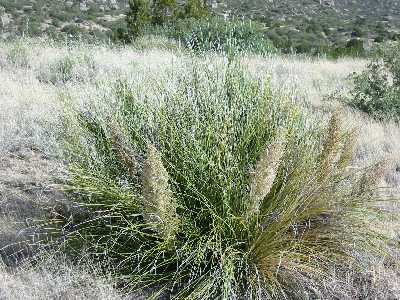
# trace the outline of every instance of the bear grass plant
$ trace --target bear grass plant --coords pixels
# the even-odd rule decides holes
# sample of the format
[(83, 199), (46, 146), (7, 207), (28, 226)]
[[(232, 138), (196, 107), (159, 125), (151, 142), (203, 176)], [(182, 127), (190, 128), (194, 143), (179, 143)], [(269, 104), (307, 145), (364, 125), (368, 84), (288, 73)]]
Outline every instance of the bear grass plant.
[[(68, 165), (68, 175), (64, 181), (64, 187), (71, 199), (83, 207), (78, 213), (56, 217), (53, 221), (62, 224), (59, 236), (65, 251), (85, 250), (99, 260), (106, 258), (114, 261), (119, 278), (127, 283), (126, 289), (145, 292), (147, 298), (202, 299), (288, 299), (321, 298), (330, 295), (345, 297), (348, 288), (341, 276), (348, 270), (362, 275), (374, 256), (386, 257), (390, 254), (387, 245), (388, 238), (379, 227), (379, 220), (384, 216), (378, 205), (379, 199), (373, 191), (375, 175), (382, 169), (381, 163), (353, 179), (346, 169), (351, 160), (355, 140), (353, 131), (342, 130), (338, 114), (333, 114), (327, 125), (322, 126), (290, 101), (272, 93), (268, 82), (254, 79), (236, 63), (231, 61), (214, 69), (203, 63), (192, 63), (185, 72), (171, 73), (171, 81), (156, 82), (151, 86), (152, 94), (142, 93), (126, 81), (119, 81), (115, 86), (116, 100), (109, 111), (69, 107), (66, 119), (65, 148)], [(333, 279), (338, 284), (331, 288), (329, 284)]]

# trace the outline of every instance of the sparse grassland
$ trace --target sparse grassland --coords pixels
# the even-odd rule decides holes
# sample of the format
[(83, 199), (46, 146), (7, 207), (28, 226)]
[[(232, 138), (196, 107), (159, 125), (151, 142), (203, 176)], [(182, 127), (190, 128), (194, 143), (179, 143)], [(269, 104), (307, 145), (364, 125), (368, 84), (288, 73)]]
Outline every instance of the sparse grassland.
[[(395, 250), (399, 226), (392, 214), (380, 221), (378, 215), (372, 216), (364, 205), (374, 199), (387, 200), (372, 206), (381, 212), (397, 212), (397, 203), (389, 200), (398, 196), (400, 184), (400, 127), (393, 121), (378, 121), (345, 106), (332, 95), (348, 93), (351, 87), (348, 74), (364, 70), (367, 62), (360, 59), (331, 60), (289, 56), (244, 56), (233, 61), (212, 53), (198, 57), (177, 48), (147, 48), (145, 39), (139, 48), (80, 45), (58, 45), (45, 40), (23, 40), (0, 45), (0, 253), (5, 265), (0, 270), (0, 299), (38, 299), (56, 297), (116, 299), (125, 296), (136, 299), (137, 295), (123, 295), (127, 289), (117, 290), (114, 279), (125, 273), (135, 279), (130, 282), (135, 288), (152, 287), (142, 292), (171, 291), (173, 281), (175, 295), (198, 297), (217, 297), (222, 290), (222, 297), (231, 298), (241, 295), (271, 298), (318, 295), (323, 298), (364, 299), (391, 299), (399, 297), (400, 290), (396, 256), (372, 251)], [(50, 245), (68, 253), (62, 260), (42, 258), (34, 266), (24, 262), (26, 257), (42, 249), (55, 220), (64, 225)], [(86, 262), (103, 256), (92, 253), (103, 254), (116, 260), (94, 270), (78, 266), (81, 254)], [(361, 175), (372, 169), (378, 176), (380, 162), (387, 158), (387, 169), (374, 183)], [(352, 143), (354, 154), (342, 170), (346, 147)], [(53, 243), (68, 235), (85, 248), (79, 250), (74, 243)], [(341, 111), (340, 135), (334, 118), (329, 122), (332, 111)], [(131, 236), (146, 247), (146, 252), (139, 257)], [(381, 247), (378, 233), (392, 240), (389, 248)], [(372, 193), (359, 193), (369, 182), (377, 186)], [(79, 218), (93, 219), (94, 215), (101, 217), (85, 226)], [(275, 247), (263, 248), (261, 241), (268, 238)], [(258, 270), (270, 275), (267, 279), (258, 276)], [(296, 235), (295, 225), (307, 238)], [(349, 182), (349, 173), (360, 175)], [(266, 289), (261, 283), (261, 279), (269, 282)], [(275, 232), (271, 224), (280, 224)], [(355, 263), (363, 263), (361, 271)], [(43, 220), (53, 221), (43, 226)], [(329, 280), (329, 289), (323, 285)]]

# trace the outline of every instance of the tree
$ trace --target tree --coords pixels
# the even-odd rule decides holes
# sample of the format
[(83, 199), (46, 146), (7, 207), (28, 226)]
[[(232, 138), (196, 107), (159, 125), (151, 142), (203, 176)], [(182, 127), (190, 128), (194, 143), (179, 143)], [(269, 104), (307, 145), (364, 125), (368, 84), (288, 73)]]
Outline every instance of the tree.
[(144, 28), (151, 22), (151, 17), (150, 6), (148, 0), (129, 0), (129, 6), (130, 8), (127, 14), (127, 22), (128, 32), (130, 36), (134, 39), (138, 37), (142, 33)]
[(153, 23), (154, 23), (158, 25), (162, 25), (171, 21), (175, 19), (177, 12), (177, 5), (176, 0), (154, 0), (153, 3)]

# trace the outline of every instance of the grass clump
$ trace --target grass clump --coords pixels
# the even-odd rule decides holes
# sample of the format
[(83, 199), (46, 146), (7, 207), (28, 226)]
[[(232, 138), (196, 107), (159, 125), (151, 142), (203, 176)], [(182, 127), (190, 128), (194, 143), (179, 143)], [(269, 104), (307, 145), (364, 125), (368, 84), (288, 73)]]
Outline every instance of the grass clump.
[(75, 63), (75, 61), (72, 57), (68, 56), (65, 57), (57, 61), (50, 66), (50, 71), (53, 77), (49, 80), (54, 83), (58, 82), (62, 82), (64, 83), (69, 81), (73, 79), (74, 76), (73, 71)]
[(74, 55), (68, 52), (68, 54), (60, 58), (55, 61), (50, 63), (47, 70), (39, 74), (39, 81), (55, 84), (64, 84), (71, 81), (78, 81), (82, 82), (91, 80), (95, 77), (97, 70), (97, 66), (95, 61), (91, 57), (88, 53), (78, 54), (80, 55)]
[(359, 74), (355, 74), (352, 78), (354, 82), (354, 87), (348, 102), (350, 105), (366, 113), (379, 120), (390, 119), (399, 120), (400, 116), (400, 43), (387, 43), (375, 50), (375, 58), (369, 64), (366, 70)]
[(24, 42), (17, 42), (19, 43), (14, 43), (10, 48), (7, 53), (7, 60), (17, 67), (27, 68), (29, 65), (28, 49), (27, 48), (23, 43)]
[(182, 50), (181, 49), (180, 45), (178, 44), (176, 40), (165, 37), (167, 36), (157, 35), (146, 35), (139, 37), (134, 41), (133, 46), (136, 49), (140, 51), (151, 49), (157, 49), (169, 51), (177, 53)]
[[(268, 83), (255, 80), (232, 61), (214, 71), (199, 62), (192, 65), (187, 72), (171, 75), (171, 82), (159, 82), (150, 87), (154, 94), (145, 96), (125, 82), (118, 83), (116, 89), (117, 101), (112, 112), (70, 110), (66, 135), (66, 153), (69, 160), (69, 168), (65, 186), (71, 198), (84, 207), (81, 215), (66, 216), (63, 239), (70, 250), (85, 246), (98, 260), (106, 257), (114, 260), (130, 289), (150, 291), (154, 299), (166, 295), (178, 299), (298, 299), (346, 295), (346, 287), (339, 275), (350, 269), (361, 274), (368, 268), (369, 257), (388, 255), (383, 235), (378, 232), (378, 222), (381, 212), (377, 207), (375, 194), (359, 188), (362, 179), (351, 181), (347, 172), (353, 142), (352, 133), (342, 130), (338, 115), (334, 114), (326, 128), (310, 121), (311, 117), (286, 100), (272, 94)], [(338, 284), (331, 291), (328, 284), (333, 277), (333, 268), (339, 277)]]

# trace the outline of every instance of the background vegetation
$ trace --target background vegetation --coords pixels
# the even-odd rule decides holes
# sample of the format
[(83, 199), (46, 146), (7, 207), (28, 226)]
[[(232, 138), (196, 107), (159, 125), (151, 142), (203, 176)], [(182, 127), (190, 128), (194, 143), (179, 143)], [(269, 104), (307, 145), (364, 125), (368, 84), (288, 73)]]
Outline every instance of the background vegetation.
[(370, 62), (365, 71), (359, 74), (355, 74), (352, 78), (354, 82), (354, 87), (349, 100), (349, 104), (380, 120), (387, 119), (393, 119), (398, 121), (400, 117), (400, 70), (399, 43), (392, 43), (383, 45), (375, 50), (375, 58)]
[[(157, 28), (156, 33), (168, 36), (174, 21), (187, 18), (202, 19), (213, 16), (218, 18), (209, 22), (213, 28), (217, 23), (221, 24), (221, 31), (230, 26), (229, 21), (222, 25), (223, 21), (239, 19), (251, 20), (260, 24), (255, 27), (263, 27), (258, 36), (263, 35), (265, 40), (271, 40), (274, 46), (284, 53), (306, 53), (316, 55), (326, 55), (333, 58), (341, 56), (362, 56), (368, 54), (371, 44), (391, 40), (397, 40), (399, 36), (399, 4), (395, 0), (373, 1), (354, 1), (336, 0), (334, 6), (322, 5), (317, 1), (309, 0), (293, 1), (289, 0), (268, 2), (255, 0), (244, 3), (240, 1), (205, 1), (201, 0), (175, 1), (122, 0), (114, 1), (59, 1), (40, 0), (34, 1), (18, 0), (16, 1), (3, 1), (0, 6), (2, 36), (6, 38), (15, 35), (45, 35), (61, 39), (79, 37), (84, 39), (128, 42), (141, 32), (148, 32), (149, 27), (165, 25), (169, 28), (164, 33)], [(142, 12), (138, 21), (133, 21), (134, 11), (140, 9), (141, 5), (145, 5), (147, 12)], [(190, 27), (185, 35), (190, 35), (194, 28)], [(205, 19), (202, 28), (206, 28), (208, 23)], [(231, 27), (236, 28), (236, 20)], [(208, 29), (202, 33), (207, 35)]]

